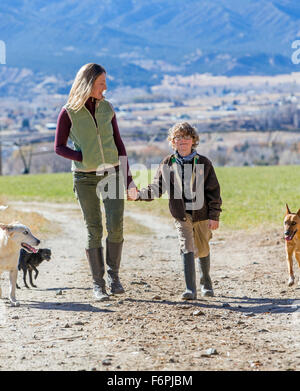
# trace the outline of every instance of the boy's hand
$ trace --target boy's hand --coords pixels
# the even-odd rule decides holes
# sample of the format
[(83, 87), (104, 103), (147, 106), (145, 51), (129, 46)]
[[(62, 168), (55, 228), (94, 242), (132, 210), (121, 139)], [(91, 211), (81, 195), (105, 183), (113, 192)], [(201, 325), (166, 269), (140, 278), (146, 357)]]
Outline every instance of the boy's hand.
[(211, 230), (215, 230), (219, 228), (219, 221), (211, 220), (209, 220), (208, 224), (208, 228)]
[(127, 192), (127, 200), (130, 201), (134, 201), (138, 199), (139, 197), (139, 192), (137, 188), (135, 187), (128, 189)]

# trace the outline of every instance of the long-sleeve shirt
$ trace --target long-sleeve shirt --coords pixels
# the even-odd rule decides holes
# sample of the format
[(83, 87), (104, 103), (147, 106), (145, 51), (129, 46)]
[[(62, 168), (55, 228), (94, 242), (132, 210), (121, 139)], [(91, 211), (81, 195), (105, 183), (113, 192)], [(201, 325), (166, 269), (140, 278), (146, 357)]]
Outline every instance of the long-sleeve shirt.
[[(71, 160), (82, 161), (82, 154), (80, 151), (76, 151), (71, 148), (67, 146), (67, 142), (72, 124), (69, 116), (66, 109), (63, 107), (58, 117), (57, 124), (54, 147), (56, 153), (63, 157)], [(123, 142), (120, 134), (117, 122), (116, 115), (114, 115), (111, 122), (112, 124), (114, 141), (118, 151), (118, 156), (127, 157), (127, 153)], [(135, 186), (129, 169), (128, 158), (126, 168), (121, 163), (121, 168), (123, 172), (124, 178), (127, 178), (127, 189), (133, 186)], [(95, 114), (96, 100), (91, 97), (86, 101), (85, 105), (92, 115), (94, 119), (96, 126), (97, 124)]]

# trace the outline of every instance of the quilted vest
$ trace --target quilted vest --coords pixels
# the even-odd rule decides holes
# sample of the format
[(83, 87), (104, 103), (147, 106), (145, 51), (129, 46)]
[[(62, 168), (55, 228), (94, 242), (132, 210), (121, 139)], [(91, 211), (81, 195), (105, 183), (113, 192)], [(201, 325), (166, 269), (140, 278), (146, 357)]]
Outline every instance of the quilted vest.
[(104, 99), (96, 105), (95, 112), (95, 116), (97, 123), (97, 127), (92, 115), (86, 107), (84, 106), (77, 112), (64, 106), (68, 113), (72, 123), (69, 136), (74, 145), (75, 151), (81, 151), (82, 155), (82, 162), (72, 161), (72, 171), (100, 171), (110, 167), (119, 165), (118, 151), (114, 141), (113, 132), (111, 121), (114, 115), (114, 112), (109, 102)]

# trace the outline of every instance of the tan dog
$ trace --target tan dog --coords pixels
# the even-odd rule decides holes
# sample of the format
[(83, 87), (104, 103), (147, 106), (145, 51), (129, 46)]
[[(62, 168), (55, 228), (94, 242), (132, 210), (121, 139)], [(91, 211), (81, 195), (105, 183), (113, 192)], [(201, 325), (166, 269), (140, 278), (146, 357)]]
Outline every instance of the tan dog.
[[(12, 306), (19, 306), (19, 304), (16, 300), (15, 295), (16, 285), (18, 270), (18, 262), (20, 250), (22, 247), (28, 252), (37, 252), (37, 250), (31, 246), (37, 246), (40, 244), (40, 240), (33, 236), (29, 228), (17, 222), (10, 224), (0, 224), (0, 276), (3, 271), (9, 271), (10, 285), (9, 298)], [(0, 287), (0, 299), (2, 293)]]
[(284, 220), (284, 227), (285, 243), (286, 257), (288, 268), (289, 275), (288, 286), (292, 286), (295, 279), (293, 269), (293, 253), (300, 268), (300, 208), (297, 213), (292, 213), (289, 209), (288, 205), (286, 203), (286, 214)]

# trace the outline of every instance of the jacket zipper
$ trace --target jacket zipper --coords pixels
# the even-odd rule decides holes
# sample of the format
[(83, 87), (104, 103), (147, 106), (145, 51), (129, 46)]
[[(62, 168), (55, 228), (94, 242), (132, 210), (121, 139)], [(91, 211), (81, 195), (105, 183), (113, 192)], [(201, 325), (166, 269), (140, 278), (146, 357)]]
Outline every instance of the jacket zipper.
[[(84, 106), (83, 106), (91, 117), (92, 117), (94, 125), (95, 125), (97, 133), (97, 137), (100, 150), (102, 157), (103, 163), (105, 166), (105, 160), (104, 155), (103, 148), (99, 131), (98, 125), (96, 125), (96, 120), (92, 115), (88, 109)], [(96, 107), (95, 109), (95, 114), (96, 112)]]
[[(194, 157), (193, 163), (193, 168), (192, 175), (190, 183), (191, 192), (193, 192), (193, 186), (195, 178), (196, 164), (196, 157)], [(179, 186), (181, 182), (181, 188), (182, 186), (182, 182), (179, 176), (179, 174), (177, 170), (177, 167), (175, 167), (174, 171), (176, 172), (175, 174), (176, 178), (179, 183)], [(192, 210), (192, 219), (194, 222), (194, 210)], [(185, 209), (185, 204), (182, 198), (182, 201), (183, 209)], [(174, 185), (175, 187), (175, 183), (174, 181)]]

